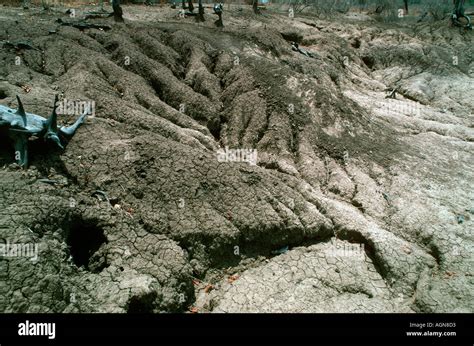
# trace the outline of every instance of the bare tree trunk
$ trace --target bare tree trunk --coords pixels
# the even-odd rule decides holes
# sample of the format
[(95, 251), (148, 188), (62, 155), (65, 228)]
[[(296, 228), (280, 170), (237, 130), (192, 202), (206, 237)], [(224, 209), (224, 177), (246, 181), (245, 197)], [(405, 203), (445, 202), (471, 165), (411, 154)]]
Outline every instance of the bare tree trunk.
[(204, 22), (205, 21), (204, 16), (204, 9), (202, 4), (202, 0), (198, 0), (198, 12), (197, 21), (202, 22)]
[(410, 13), (409, 12), (409, 7), (408, 0), (404, 0), (405, 15), (406, 14)]
[(253, 0), (253, 12), (258, 15), (259, 13), (260, 15), (260, 12), (258, 8), (258, 0)]
[(186, 5), (185, 0), (182, 0), (182, 8), (183, 10), (186, 9)]
[(112, 2), (113, 14), (114, 20), (118, 22), (123, 22), (123, 11), (120, 5), (120, 0), (113, 0)]
[(464, 6), (463, 6), (465, 1), (463, 0), (453, 0), (455, 7), (454, 11), (457, 17), (463, 17), (464, 15)]

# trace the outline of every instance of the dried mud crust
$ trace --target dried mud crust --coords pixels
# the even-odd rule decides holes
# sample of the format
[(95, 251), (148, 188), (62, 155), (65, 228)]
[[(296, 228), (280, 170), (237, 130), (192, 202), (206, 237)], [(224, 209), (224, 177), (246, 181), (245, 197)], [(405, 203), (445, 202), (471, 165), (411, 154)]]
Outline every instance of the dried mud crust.
[[(288, 19), (273, 15), (257, 18), (247, 13), (228, 15), (225, 29), (213, 29), (211, 21), (199, 25), (190, 20), (178, 21), (170, 9), (125, 6), (125, 25), (96, 19), (112, 26), (111, 31), (59, 27), (55, 35), (47, 35), (60, 14), (28, 12), (6, 7), (0, 23), (4, 38), (12, 41), (28, 39), (37, 50), (0, 50), (0, 102), (15, 107), (15, 94), (20, 94), (28, 112), (49, 115), (54, 94), (59, 92), (69, 99), (94, 99), (97, 113), (79, 130), (63, 153), (42, 145), (30, 145), (31, 167), (24, 171), (16, 169), (7, 139), (1, 138), (0, 237), (6, 243), (39, 243), (39, 261), (22, 258), (0, 259), (0, 312), (132, 312), (197, 311), (265, 312), (460, 312), (473, 311), (472, 235), (473, 199), (472, 89), (466, 88), (472, 81), (472, 36), (459, 37), (447, 28), (434, 30), (427, 26), (388, 28), (358, 21), (341, 24), (305, 18)], [(257, 148), (258, 166), (216, 160), (218, 148)], [(311, 59), (292, 51), (288, 39), (294, 30), (301, 35), (300, 42), (316, 55)], [(399, 96), (387, 107), (385, 88), (399, 88)], [(458, 52), (459, 66), (452, 66), (452, 51)], [(346, 251), (348, 244), (363, 251)], [(21, 65), (14, 65), (16, 55), (21, 56)]]

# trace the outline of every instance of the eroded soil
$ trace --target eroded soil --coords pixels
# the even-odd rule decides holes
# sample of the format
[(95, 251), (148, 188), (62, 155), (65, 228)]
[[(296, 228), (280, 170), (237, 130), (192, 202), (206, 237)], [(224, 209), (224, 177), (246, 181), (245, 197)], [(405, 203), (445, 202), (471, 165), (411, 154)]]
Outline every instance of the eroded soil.
[[(29, 41), (35, 49), (3, 48), (0, 52), (0, 96), (2, 104), (17, 108), (15, 96), (20, 95), (28, 112), (49, 116), (55, 93), (67, 99), (95, 100), (96, 110), (62, 152), (43, 143), (42, 138), (30, 144), (30, 167), (24, 171), (15, 166), (9, 140), (0, 139), (0, 237), (4, 242), (40, 244), (38, 261), (23, 257), (0, 258), (0, 312), (162, 312), (166, 311), (289, 312), (474, 312), (473, 240), (473, 150), (474, 70), (472, 33), (462, 34), (443, 22), (382, 24), (362, 14), (348, 14), (343, 21), (273, 14), (256, 17), (247, 9), (225, 11), (223, 30), (214, 27), (211, 13), (204, 24), (177, 17), (177, 11), (163, 7), (124, 6), (125, 24), (105, 18), (91, 19), (87, 22), (110, 25), (112, 30), (84, 29), (59, 25), (55, 20), (79, 20), (88, 9), (78, 8), (74, 19), (58, 9), (46, 12), (34, 7), (29, 10), (1, 6), (0, 40)], [(216, 151), (226, 147), (258, 150), (257, 166), (242, 162), (219, 162)], [(315, 54), (313, 59), (291, 50), (291, 39)], [(387, 99), (387, 89), (396, 89), (396, 99)], [(73, 122), (74, 116), (63, 116), (61, 122)]]

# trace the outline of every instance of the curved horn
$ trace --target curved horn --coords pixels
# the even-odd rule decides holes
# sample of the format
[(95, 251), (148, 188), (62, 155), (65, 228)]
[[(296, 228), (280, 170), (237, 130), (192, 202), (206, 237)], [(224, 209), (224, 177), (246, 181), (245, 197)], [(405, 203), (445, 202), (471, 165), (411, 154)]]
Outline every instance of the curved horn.
[(51, 115), (48, 119), (45, 124), (46, 128), (46, 132), (44, 136), (45, 140), (50, 140), (57, 144), (61, 149), (63, 149), (63, 145), (62, 145), (59, 137), (58, 136), (57, 117), (56, 106), (57, 108), (58, 96), (56, 93), (55, 97), (52, 114)]
[(58, 96), (56, 93), (55, 97), (52, 114), (51, 115), (49, 119), (48, 119), (46, 123), (48, 132), (52, 132), (56, 133), (58, 131), (57, 124), (57, 117), (56, 108), (57, 106)]
[(26, 113), (24, 109), (24, 107), (19, 96), (17, 94), (16, 96), (18, 103), (18, 108), (16, 112), (16, 114), (20, 115), (21, 116), (25, 127), (26, 127), (27, 123)]

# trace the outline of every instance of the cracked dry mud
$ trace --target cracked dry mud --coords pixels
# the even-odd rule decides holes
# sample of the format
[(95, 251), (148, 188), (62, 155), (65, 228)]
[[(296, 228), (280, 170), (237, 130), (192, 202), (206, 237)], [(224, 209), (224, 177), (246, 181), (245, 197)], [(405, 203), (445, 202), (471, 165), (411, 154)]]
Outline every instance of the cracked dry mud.
[[(90, 22), (111, 24), (111, 31), (60, 26), (55, 34), (47, 35), (62, 13), (2, 7), (0, 16), (1, 40), (29, 40), (38, 50), (0, 50), (0, 103), (16, 108), (15, 94), (21, 96), (27, 112), (49, 115), (54, 94), (61, 93), (68, 99), (95, 100), (96, 112), (79, 130), (63, 152), (42, 144), (30, 144), (30, 168), (17, 169), (8, 140), (0, 139), (0, 238), (3, 243), (39, 244), (38, 261), (25, 257), (0, 258), (0, 312), (159, 312), (180, 311), (219, 312), (474, 312), (473, 231), (474, 222), (473, 35), (463, 35), (443, 23), (381, 24), (361, 15), (348, 15), (343, 22), (303, 17), (292, 19), (273, 14), (254, 18), (249, 9), (225, 12), (225, 29), (215, 29), (210, 18), (202, 25), (190, 19), (178, 19), (172, 9), (124, 6), (125, 25), (99, 18)], [(257, 149), (258, 163), (254, 166), (244, 162), (218, 162), (216, 151), (223, 147)], [(293, 51), (287, 39), (294, 38), (316, 55), (313, 60)], [(398, 87), (397, 99), (386, 99), (386, 89)], [(74, 117), (63, 116), (61, 122), (72, 122)], [(17, 54), (23, 63), (14, 65)], [(460, 63), (453, 67), (453, 55)]]

